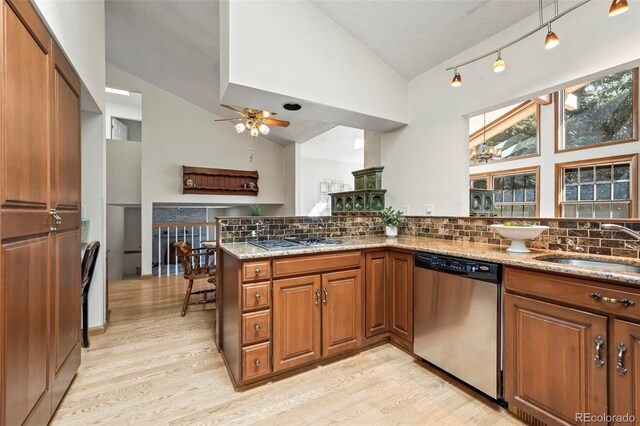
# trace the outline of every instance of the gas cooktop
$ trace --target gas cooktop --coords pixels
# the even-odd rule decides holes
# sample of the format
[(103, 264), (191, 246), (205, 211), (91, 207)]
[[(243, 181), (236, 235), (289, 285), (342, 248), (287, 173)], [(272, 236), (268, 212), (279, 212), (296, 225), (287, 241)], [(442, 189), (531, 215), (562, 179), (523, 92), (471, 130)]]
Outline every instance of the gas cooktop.
[(273, 240), (251, 241), (250, 244), (269, 251), (280, 250), (284, 250), (309, 247), (312, 246), (342, 244), (342, 241), (328, 238), (285, 238), (287, 239)]

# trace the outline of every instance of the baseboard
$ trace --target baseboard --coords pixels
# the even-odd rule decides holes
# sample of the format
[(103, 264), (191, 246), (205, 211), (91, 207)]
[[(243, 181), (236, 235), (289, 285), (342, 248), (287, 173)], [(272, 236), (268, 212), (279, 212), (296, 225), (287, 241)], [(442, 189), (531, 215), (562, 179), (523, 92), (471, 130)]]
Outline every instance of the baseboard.
[(142, 280), (146, 280), (154, 278), (152, 274), (143, 274), (145, 275), (141, 275), (140, 278)]
[(105, 333), (108, 326), (108, 322), (100, 326), (92, 327), (89, 328), (88, 331), (89, 336), (93, 336), (100, 335)]

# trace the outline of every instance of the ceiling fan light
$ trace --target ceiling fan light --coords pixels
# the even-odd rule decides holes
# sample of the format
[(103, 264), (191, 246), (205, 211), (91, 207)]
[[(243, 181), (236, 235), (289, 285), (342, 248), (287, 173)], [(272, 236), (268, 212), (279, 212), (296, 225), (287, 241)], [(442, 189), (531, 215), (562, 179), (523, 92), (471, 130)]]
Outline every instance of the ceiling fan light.
[(268, 134), (270, 130), (268, 126), (264, 124), (260, 124), (260, 125), (258, 128), (258, 129), (262, 134), (266, 135)]
[(558, 37), (551, 29), (550, 24), (549, 26), (547, 35), (545, 39), (545, 49), (551, 49), (557, 46), (560, 42)]
[(257, 127), (253, 126), (250, 130), (250, 133), (252, 137), (257, 138), (259, 136), (259, 132)]
[(251, 129), (253, 129), (255, 126), (255, 121), (251, 119), (247, 120), (245, 124), (246, 124), (246, 128)]
[(496, 60), (493, 65), (493, 68), (494, 72), (499, 73), (505, 70), (506, 66), (506, 65), (500, 54)]
[(626, 0), (613, 0), (611, 6), (609, 10), (609, 16), (612, 17), (623, 13), (627, 11), (629, 7), (628, 5), (628, 1)]
[(451, 86), (454, 87), (459, 87), (463, 84), (462, 83), (461, 75), (456, 71), (454, 76), (451, 82)]
[(239, 123), (235, 125), (235, 130), (236, 128), (237, 133), (241, 133), (245, 131), (246, 127), (243, 123)]

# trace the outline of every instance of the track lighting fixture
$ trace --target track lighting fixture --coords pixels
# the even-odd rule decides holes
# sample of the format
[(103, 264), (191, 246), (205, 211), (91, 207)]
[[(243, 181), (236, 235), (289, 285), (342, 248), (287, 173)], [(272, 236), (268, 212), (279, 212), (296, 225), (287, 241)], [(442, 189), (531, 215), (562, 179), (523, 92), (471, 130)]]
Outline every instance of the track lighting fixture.
[[(451, 82), (451, 87), (458, 87), (462, 85), (462, 80), (458, 68), (484, 59), (497, 53), (498, 56), (493, 66), (494, 72), (498, 73), (503, 71), (506, 67), (505, 63), (501, 56), (501, 51), (531, 36), (546, 27), (547, 33), (545, 40), (545, 49), (551, 49), (555, 47), (559, 44), (559, 37), (552, 31), (551, 24), (560, 18), (592, 0), (582, 0), (578, 3), (568, 8), (561, 13), (558, 12), (558, 0), (554, 0), (555, 16), (545, 22), (543, 16), (543, 7), (542, 0), (539, 0), (539, 14), (540, 22), (539, 26), (531, 30), (525, 34), (493, 50), (469, 60), (457, 64), (447, 68), (446, 71), (454, 70), (454, 76)], [(625, 12), (629, 9), (628, 0), (613, 0), (609, 12), (609, 16), (615, 16)]]
[(498, 50), (497, 54), (499, 55), (493, 65), (493, 68), (494, 72), (499, 73), (505, 70), (506, 66), (504, 61), (501, 56), (501, 50)]
[(551, 49), (557, 46), (560, 42), (558, 36), (553, 32), (551, 28), (551, 24), (548, 24), (548, 31), (545, 40), (545, 49)]
[(451, 82), (451, 86), (454, 87), (458, 87), (462, 85), (462, 80), (460, 75), (457, 70), (457, 68), (454, 68), (454, 76)]
[(628, 1), (626, 0), (613, 0), (611, 6), (609, 10), (609, 16), (612, 17), (623, 13), (627, 11), (629, 7), (628, 5)]

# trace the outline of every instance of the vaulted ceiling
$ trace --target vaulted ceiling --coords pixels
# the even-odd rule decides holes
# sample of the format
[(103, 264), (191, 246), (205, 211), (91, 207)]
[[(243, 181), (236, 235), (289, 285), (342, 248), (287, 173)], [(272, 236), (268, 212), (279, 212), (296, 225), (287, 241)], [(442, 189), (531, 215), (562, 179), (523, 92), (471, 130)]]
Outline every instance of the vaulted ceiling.
[[(159, 0), (149, 1), (127, 0), (106, 0), (106, 42), (107, 62), (221, 117), (230, 117), (229, 112), (219, 106), (220, 56), (219, 29), (219, 2), (215, 0)], [(535, 12), (539, 6), (536, 0), (310, 0), (322, 11), (406, 78), (412, 78)], [(274, 128), (268, 137), (277, 143), (303, 142), (332, 128), (335, 124), (297, 120), (293, 115), (277, 117), (293, 121), (290, 128)], [(561, 8), (577, 0), (560, 0)], [(279, 2), (286, 7), (286, 1), (273, 1), (275, 8)], [(551, 0), (544, 0), (545, 5), (551, 4)]]

